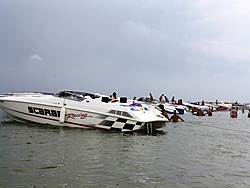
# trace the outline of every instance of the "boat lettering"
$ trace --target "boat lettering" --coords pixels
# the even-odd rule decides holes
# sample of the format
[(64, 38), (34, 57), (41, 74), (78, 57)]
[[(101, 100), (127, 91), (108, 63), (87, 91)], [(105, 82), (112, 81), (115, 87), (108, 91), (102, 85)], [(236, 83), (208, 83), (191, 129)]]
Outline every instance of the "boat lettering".
[(85, 114), (81, 113), (76, 114), (72, 113), (68, 113), (70, 114), (66, 114), (66, 119), (72, 118), (73, 119), (80, 117), (78, 118), (83, 119), (84, 119), (88, 117), (92, 117), (93, 116), (89, 116), (86, 112)]
[(60, 111), (53, 110), (40, 108), (34, 107), (32, 107), (28, 106), (28, 112), (31, 113), (36, 114), (43, 115), (47, 116), (60, 117)]

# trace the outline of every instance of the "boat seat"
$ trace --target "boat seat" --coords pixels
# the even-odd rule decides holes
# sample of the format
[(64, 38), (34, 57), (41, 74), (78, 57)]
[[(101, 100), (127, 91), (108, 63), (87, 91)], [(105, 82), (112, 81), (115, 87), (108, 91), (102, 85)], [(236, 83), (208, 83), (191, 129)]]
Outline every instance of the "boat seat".
[(120, 97), (120, 103), (127, 103), (127, 97)]
[(100, 101), (107, 103), (109, 102), (109, 97), (102, 97), (102, 100)]

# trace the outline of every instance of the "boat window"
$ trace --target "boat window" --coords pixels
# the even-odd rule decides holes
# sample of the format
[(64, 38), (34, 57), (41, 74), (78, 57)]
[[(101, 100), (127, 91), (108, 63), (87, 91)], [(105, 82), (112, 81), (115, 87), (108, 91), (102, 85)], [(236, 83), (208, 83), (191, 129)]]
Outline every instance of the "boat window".
[(107, 113), (116, 114), (116, 111), (115, 110), (111, 110)]
[(128, 112), (123, 112), (122, 115), (123, 116), (129, 117), (132, 118)]
[(133, 117), (127, 112), (121, 111), (111, 110), (107, 113), (119, 115), (131, 118)]

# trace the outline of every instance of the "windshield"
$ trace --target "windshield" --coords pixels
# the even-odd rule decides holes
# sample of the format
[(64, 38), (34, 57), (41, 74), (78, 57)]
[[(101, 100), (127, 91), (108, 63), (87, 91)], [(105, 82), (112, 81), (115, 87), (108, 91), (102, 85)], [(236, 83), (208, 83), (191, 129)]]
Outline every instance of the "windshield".
[(156, 99), (151, 100), (150, 98), (146, 97), (142, 97), (138, 99), (138, 101), (151, 103), (153, 104), (157, 104), (160, 102)]
[(70, 91), (64, 90), (62, 91), (61, 91), (55, 94), (55, 96), (59, 97), (64, 98), (75, 100), (81, 101), (85, 99), (88, 96), (92, 98), (92, 99), (99, 98), (100, 98), (100, 96), (96, 94), (90, 93), (79, 91)]

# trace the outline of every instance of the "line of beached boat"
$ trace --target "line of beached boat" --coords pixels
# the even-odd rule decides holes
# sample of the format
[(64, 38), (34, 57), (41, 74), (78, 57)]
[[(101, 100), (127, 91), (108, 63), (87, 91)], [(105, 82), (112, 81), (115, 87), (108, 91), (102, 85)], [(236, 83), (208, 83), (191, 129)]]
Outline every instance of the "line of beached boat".
[(183, 114), (194, 108), (200, 108), (204, 110), (211, 108), (214, 110), (229, 110), (231, 107), (223, 103), (219, 104), (211, 103), (206, 103), (202, 105), (190, 102), (181, 104), (163, 103), (156, 99), (151, 100), (147, 97), (142, 97), (137, 100), (128, 99), (127, 97), (120, 97), (115, 100), (111, 100), (109, 96), (97, 93), (69, 90), (63, 90), (55, 94), (47, 93), (27, 92), (7, 93), (0, 97), (0, 108), (5, 112), (7, 116), (14, 120), (21, 122), (34, 122), (42, 124), (46, 124), (90, 129), (98, 129), (111, 130), (125, 132), (144, 130), (152, 132), (152, 131), (163, 128), (169, 120), (161, 114), (163, 110), (171, 114), (176, 110), (179, 114)]

